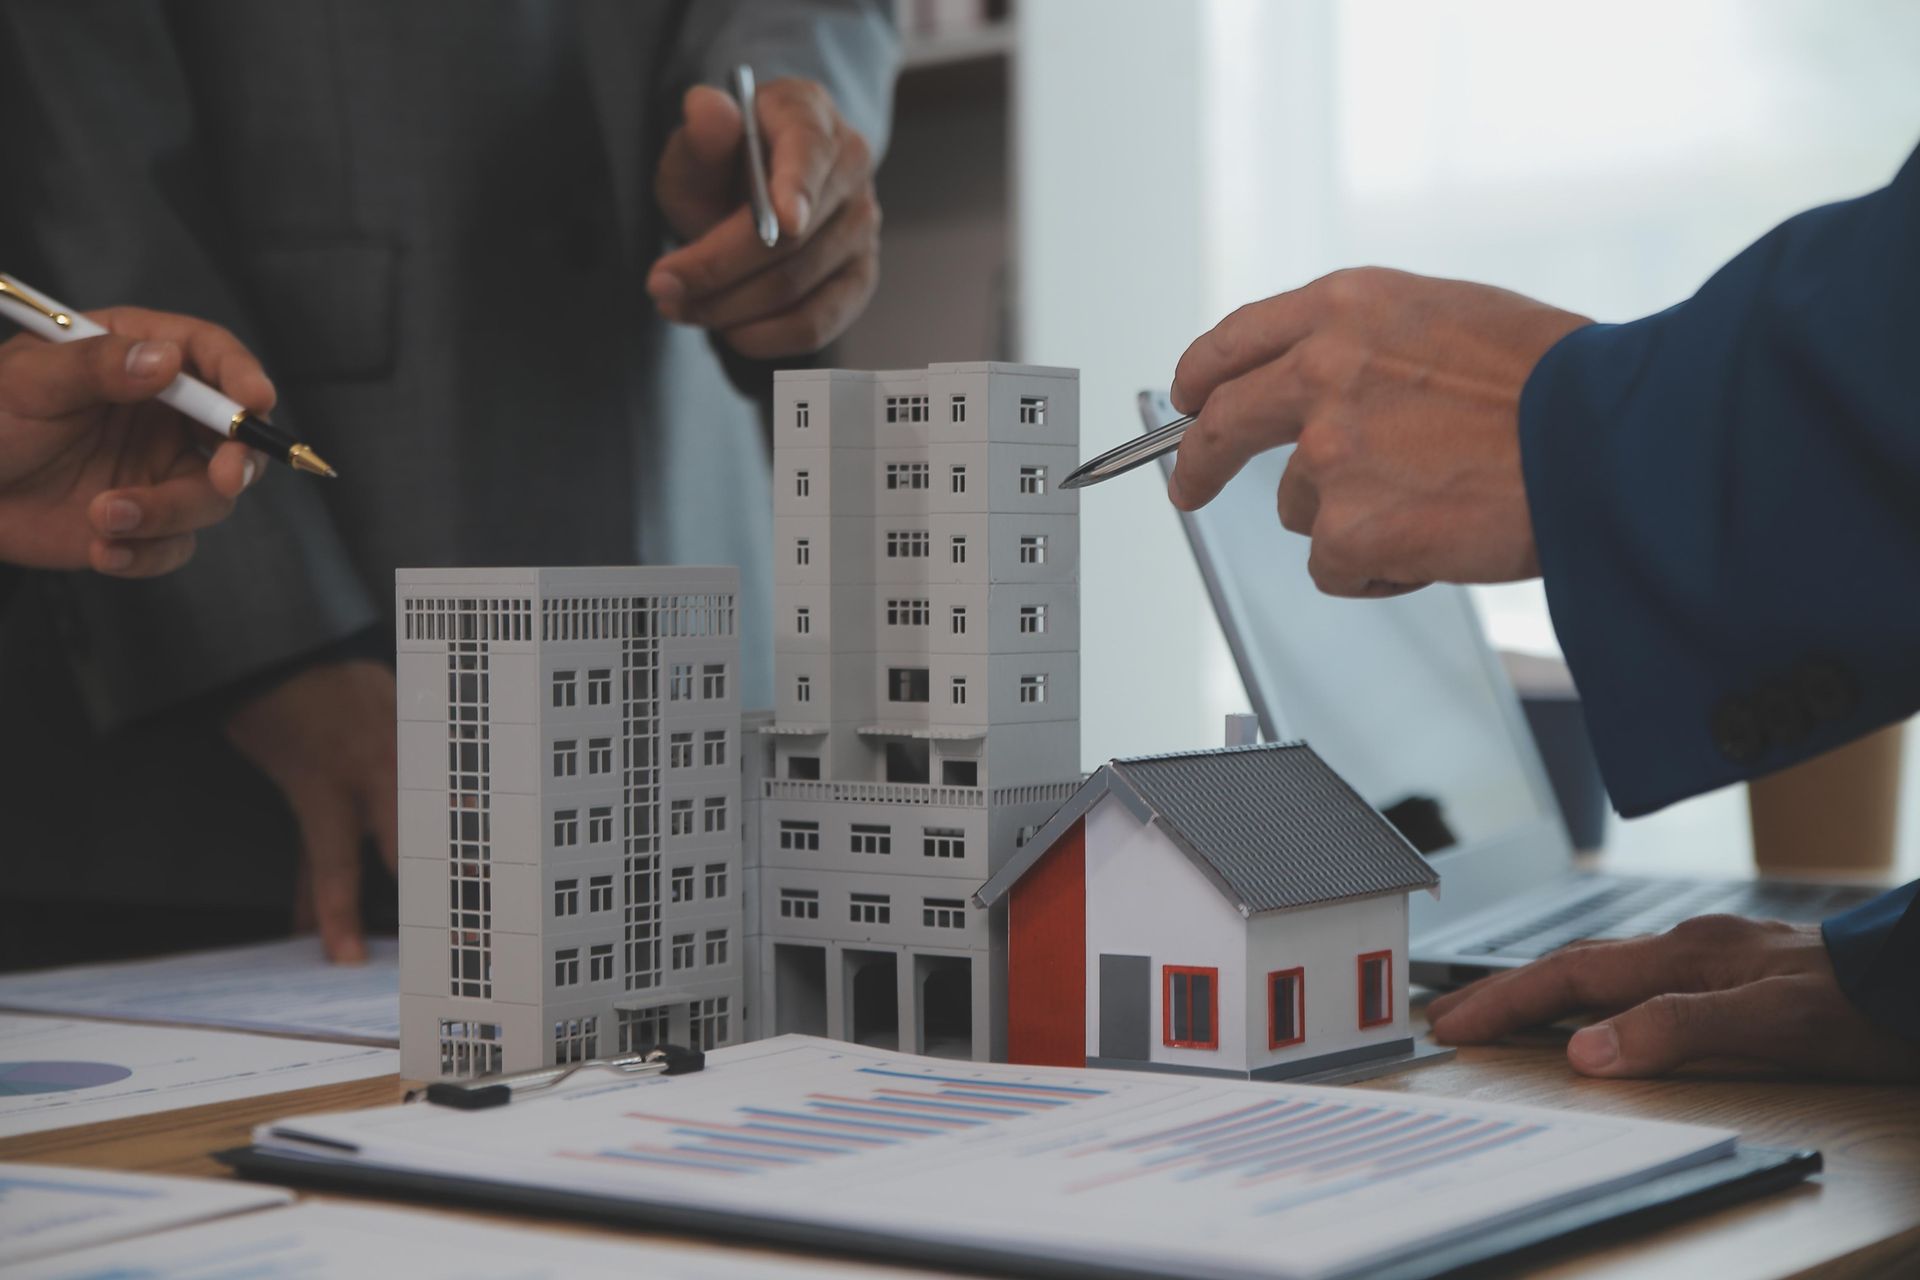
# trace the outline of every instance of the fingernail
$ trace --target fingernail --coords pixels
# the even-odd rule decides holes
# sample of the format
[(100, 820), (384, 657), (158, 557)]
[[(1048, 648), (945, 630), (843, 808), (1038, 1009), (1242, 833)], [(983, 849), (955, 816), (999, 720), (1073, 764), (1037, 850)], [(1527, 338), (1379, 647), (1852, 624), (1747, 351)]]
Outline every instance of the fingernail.
[(810, 224), (812, 207), (809, 197), (803, 193), (796, 197), (794, 205), (795, 211), (795, 235), (801, 235), (805, 234)]
[(685, 287), (680, 278), (670, 272), (661, 271), (653, 274), (648, 281), (648, 292), (658, 306), (664, 309), (677, 309), (685, 297)]
[(167, 358), (172, 344), (166, 341), (140, 341), (129, 349), (126, 357), (125, 366), (128, 373), (137, 377), (149, 376), (158, 370)]
[(243, 489), (250, 487), (254, 481), (258, 468), (257, 462), (250, 455), (243, 464)]
[(131, 500), (123, 499), (115, 499), (108, 504), (105, 515), (105, 524), (108, 532), (117, 534), (130, 532), (136, 528), (140, 522), (142, 514), (139, 506)]
[(131, 549), (119, 546), (109, 547), (102, 559), (103, 569), (116, 571), (129, 568), (133, 561), (133, 553)]
[(1613, 1065), (1619, 1059), (1619, 1046), (1617, 1034), (1612, 1024), (1603, 1022), (1578, 1030), (1569, 1041), (1568, 1054), (1575, 1066), (1583, 1070), (1598, 1070)]

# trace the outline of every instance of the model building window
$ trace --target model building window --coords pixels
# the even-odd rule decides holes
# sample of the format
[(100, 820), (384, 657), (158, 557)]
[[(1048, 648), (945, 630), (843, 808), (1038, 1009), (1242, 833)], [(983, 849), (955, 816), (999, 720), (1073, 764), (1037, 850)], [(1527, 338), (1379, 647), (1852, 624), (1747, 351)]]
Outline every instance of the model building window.
[(692, 933), (674, 935), (671, 940), (670, 953), (670, 967), (674, 970), (681, 970), (695, 967), (695, 938)]
[(1018, 407), (1018, 420), (1021, 426), (1041, 426), (1045, 424), (1047, 402), (1045, 397), (1032, 397), (1024, 396), (1019, 398)]
[(950, 489), (952, 494), (958, 495), (966, 493), (967, 489), (966, 476), (966, 468), (962, 465), (953, 465), (950, 469)]
[(805, 851), (819, 851), (819, 823), (811, 821), (783, 820), (780, 825), (779, 838), (779, 847), (784, 850)]
[(806, 635), (811, 633), (811, 611), (809, 607), (796, 607), (795, 616), (795, 634)]
[(576, 706), (577, 688), (576, 673), (572, 671), (556, 671), (552, 678), (552, 704), (555, 708)]
[(694, 873), (691, 866), (679, 866), (671, 869), (669, 873), (669, 901), (677, 904), (694, 901)]
[(691, 768), (693, 759), (692, 732), (674, 732), (669, 734), (668, 764), (670, 768)]
[(888, 699), (897, 703), (927, 703), (930, 698), (929, 688), (930, 682), (928, 668), (890, 668), (888, 674)]
[(1043, 674), (1025, 675), (1020, 678), (1019, 691), (1019, 702), (1026, 704), (1038, 704), (1046, 701), (1046, 693), (1047, 677)]
[(797, 566), (805, 566), (810, 565), (810, 539), (796, 539), (795, 546), (795, 562)]
[(588, 809), (588, 841), (592, 844), (606, 843), (612, 841), (612, 807), (600, 806)]
[(930, 466), (927, 462), (886, 463), (885, 474), (885, 487), (889, 490), (927, 490), (930, 486)]
[(884, 825), (854, 823), (851, 828), (851, 852), (858, 854), (891, 855), (891, 827)]
[(589, 705), (608, 705), (611, 700), (611, 673), (609, 669), (589, 670), (587, 681)]
[(503, 1050), (500, 1025), (448, 1019), (441, 1019), (440, 1024), (441, 1075), (461, 1078), (502, 1072)]
[(951, 678), (951, 700), (954, 705), (964, 705), (967, 701), (967, 681), (965, 677), (956, 676)]
[(975, 760), (957, 760), (950, 759), (942, 761), (941, 781), (944, 786), (977, 787), (979, 762)]
[(796, 701), (802, 703), (809, 703), (812, 699), (812, 684), (811, 677), (806, 675), (800, 675), (796, 677), (795, 692)]
[(729, 941), (727, 930), (707, 930), (705, 937), (704, 963), (709, 966), (724, 965), (728, 960)]
[(727, 829), (727, 800), (723, 797), (708, 797), (703, 800), (703, 832), (708, 833), (724, 833)]
[(889, 599), (887, 603), (886, 616), (888, 626), (927, 626), (930, 619), (930, 603), (924, 599)]
[(669, 834), (673, 836), (685, 836), (693, 834), (694, 826), (693, 801), (689, 799), (677, 799), (670, 802), (670, 813)]
[(850, 920), (857, 924), (890, 924), (890, 895), (854, 892), (850, 897)]
[(929, 421), (929, 396), (900, 396), (885, 398), (886, 418), (887, 423), (924, 422)]
[(967, 398), (963, 395), (952, 395), (950, 401), (950, 420), (954, 423), (964, 423), (967, 419)]
[(728, 1030), (730, 997), (720, 996), (689, 1003), (689, 1039), (692, 1045), (704, 1051), (713, 1049), (725, 1043), (730, 1035)]
[(1019, 540), (1018, 551), (1019, 564), (1037, 565), (1046, 563), (1046, 551), (1047, 539), (1045, 535), (1022, 535)]
[(1168, 1047), (1218, 1049), (1217, 1014), (1217, 969), (1166, 965), (1163, 969), (1163, 1040)]
[(924, 530), (907, 530), (903, 531), (889, 531), (887, 535), (886, 554), (888, 558), (926, 558), (930, 553), (930, 534)]
[(923, 902), (923, 923), (925, 927), (947, 929), (965, 929), (965, 903), (960, 899), (925, 898)]
[(1365, 1028), (1386, 1024), (1393, 1020), (1393, 1005), (1391, 987), (1392, 955), (1390, 951), (1362, 954), (1358, 959), (1359, 999), (1359, 1027)]
[(578, 879), (556, 880), (554, 887), (554, 913), (555, 917), (576, 915), (579, 910)]
[(711, 900), (725, 897), (728, 890), (728, 869), (726, 863), (708, 863), (704, 869), (704, 898)]
[(609, 981), (613, 976), (613, 945), (609, 943), (589, 946), (588, 965), (588, 978), (590, 982)]
[(950, 618), (950, 626), (952, 634), (957, 635), (967, 634), (967, 609), (962, 606), (951, 607)]
[(595, 913), (611, 910), (613, 906), (613, 877), (609, 875), (599, 875), (588, 878), (588, 910)]
[(611, 771), (611, 743), (609, 738), (589, 739), (588, 746), (588, 773), (593, 774), (604, 774)]
[(708, 700), (724, 699), (727, 695), (727, 669), (724, 663), (717, 664), (711, 663), (703, 665), (702, 674), (702, 698)]
[(616, 1011), (618, 1022), (618, 1051), (624, 1054), (637, 1052), (645, 1048), (665, 1043), (668, 1036), (668, 1011), (664, 1009), (630, 1010), (621, 1009)]
[(797, 429), (810, 429), (810, 408), (808, 402), (795, 402), (795, 425)]
[(1296, 967), (1268, 974), (1269, 1049), (1277, 1049), (1301, 1043), (1305, 1036), (1304, 1011), (1304, 983), (1303, 968)]
[(557, 778), (575, 776), (578, 770), (578, 747), (577, 740), (562, 740), (554, 742), (553, 753), (553, 776)]
[(1041, 496), (1046, 492), (1046, 468), (1042, 466), (1022, 466), (1019, 471), (1018, 489), (1020, 494), (1027, 496)]
[(569, 986), (579, 983), (579, 948), (558, 949), (555, 953), (554, 972), (554, 985), (559, 986)]
[(554, 816), (554, 845), (560, 848), (578, 844), (578, 810), (558, 810)]
[(1021, 606), (1019, 613), (1019, 631), (1023, 634), (1043, 634), (1046, 630), (1047, 607), (1042, 604)]
[(951, 537), (950, 546), (950, 555), (951, 563), (957, 565), (967, 563), (967, 552), (966, 537), (958, 535)]
[(669, 701), (687, 701), (693, 698), (693, 668), (691, 664), (673, 664), (670, 670), (669, 687)]
[(923, 856), (932, 858), (957, 859), (965, 856), (965, 839), (963, 830), (946, 828), (923, 828)]
[(817, 919), (819, 914), (819, 896), (817, 891), (793, 889), (781, 889), (779, 912), (782, 918), (797, 919)]
[(806, 470), (798, 470), (795, 474), (795, 497), (804, 498), (810, 496), (810, 473)]
[(560, 1064), (582, 1062), (598, 1056), (597, 1037), (597, 1017), (589, 1017), (555, 1021), (555, 1063)]
[(820, 777), (819, 757), (797, 756), (788, 757), (787, 766), (787, 777), (791, 780), (817, 781)]

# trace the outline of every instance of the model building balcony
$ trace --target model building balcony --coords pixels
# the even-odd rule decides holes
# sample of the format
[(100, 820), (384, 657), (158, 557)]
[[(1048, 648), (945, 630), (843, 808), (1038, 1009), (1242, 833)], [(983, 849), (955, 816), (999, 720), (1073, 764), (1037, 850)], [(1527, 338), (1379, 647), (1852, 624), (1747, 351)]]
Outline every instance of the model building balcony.
[(863, 781), (809, 781), (771, 778), (763, 783), (765, 799), (968, 808), (1002, 807), (1040, 803), (1062, 804), (1078, 790), (1077, 781), (991, 789), (927, 784)]

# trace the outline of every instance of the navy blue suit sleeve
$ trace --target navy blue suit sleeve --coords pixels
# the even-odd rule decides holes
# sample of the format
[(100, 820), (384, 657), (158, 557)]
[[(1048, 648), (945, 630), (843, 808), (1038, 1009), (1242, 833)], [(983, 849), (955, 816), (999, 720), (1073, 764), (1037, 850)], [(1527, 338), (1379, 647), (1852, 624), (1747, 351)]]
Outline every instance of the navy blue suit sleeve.
[(1581, 694), (1597, 754), (1615, 805), (1628, 816), (1800, 761), (1914, 712), (1920, 703), (1920, 404), (1913, 381), (1920, 350), (1920, 152), (1884, 190), (1794, 217), (1723, 267), (1689, 301), (1634, 323), (1589, 326), (1569, 334), (1540, 361), (1522, 393), (1520, 431), (1528, 497), (1553, 621)]
[(1878, 1025), (1920, 1043), (1920, 884), (1917, 880), (1823, 923), (1823, 936), (1840, 985), (1851, 1001)]

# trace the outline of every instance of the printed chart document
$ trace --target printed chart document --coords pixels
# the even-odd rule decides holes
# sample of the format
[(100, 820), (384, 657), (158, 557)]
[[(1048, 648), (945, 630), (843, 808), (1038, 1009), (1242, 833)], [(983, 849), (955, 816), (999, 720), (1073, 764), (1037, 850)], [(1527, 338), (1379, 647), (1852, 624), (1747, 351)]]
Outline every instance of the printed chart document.
[(227, 1179), (206, 1179), (127, 1174), (49, 1166), (0, 1163), (0, 1267), (178, 1226), (260, 1208), (290, 1204), (293, 1195), (279, 1189)]
[(258, 1129), (255, 1145), (312, 1161), (352, 1161), (366, 1166), (736, 1215), (804, 1235), (896, 1240), (1167, 1276), (1348, 1276), (1453, 1239), (1732, 1153), (1736, 1135), (1726, 1130), (1438, 1098), (1135, 1072), (1038, 1068), (937, 1060), (792, 1035), (711, 1053), (700, 1074), (625, 1080), (590, 1072), (560, 1092), (472, 1113), (422, 1104), (284, 1121)]
[(393, 1047), (398, 1043), (397, 942), (390, 938), (368, 938), (366, 963), (352, 966), (328, 964), (317, 937), (300, 938), (135, 961), (79, 966), (0, 977), (0, 1009), (51, 1014), (218, 1027), (317, 1037)]
[(0, 1137), (398, 1073), (398, 1055), (394, 1050), (205, 1030), (0, 1014)]
[(343, 1276), (404, 1276), (411, 1280), (857, 1280), (902, 1280), (920, 1273), (641, 1240), (595, 1240), (567, 1234), (485, 1224), (470, 1216), (456, 1217), (334, 1205), (308, 1204), (76, 1253), (7, 1272), (10, 1280), (299, 1280)]

